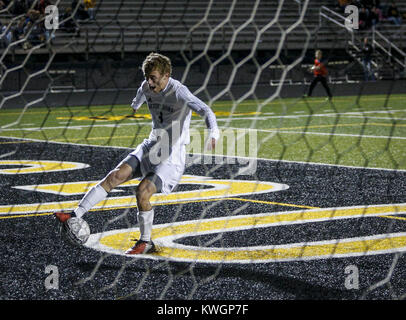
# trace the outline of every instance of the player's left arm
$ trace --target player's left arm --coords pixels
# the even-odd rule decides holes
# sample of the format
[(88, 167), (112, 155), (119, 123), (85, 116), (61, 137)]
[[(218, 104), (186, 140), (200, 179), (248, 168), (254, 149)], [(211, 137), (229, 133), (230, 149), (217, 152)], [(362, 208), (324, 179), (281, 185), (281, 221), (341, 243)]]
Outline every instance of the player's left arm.
[(204, 118), (207, 127), (209, 131), (209, 139), (210, 143), (208, 144), (209, 149), (214, 149), (216, 145), (216, 142), (219, 138), (219, 132), (216, 117), (214, 113), (210, 107), (205, 103), (197, 97), (190, 93), (189, 89), (185, 89), (186, 105), (195, 112)]

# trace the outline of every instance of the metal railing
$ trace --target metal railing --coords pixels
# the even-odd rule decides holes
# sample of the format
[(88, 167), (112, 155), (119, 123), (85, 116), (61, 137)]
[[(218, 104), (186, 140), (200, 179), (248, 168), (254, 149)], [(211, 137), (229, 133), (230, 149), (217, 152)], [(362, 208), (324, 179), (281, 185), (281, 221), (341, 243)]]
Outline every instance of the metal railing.
[[(372, 27), (370, 31), (372, 35), (372, 46), (375, 48), (379, 48), (382, 52), (386, 54), (386, 58), (387, 58), (398, 64), (401, 68), (406, 69), (406, 53), (397, 46), (374, 27)], [(321, 27), (323, 18), (345, 29), (349, 32), (351, 39), (349, 43), (357, 52), (361, 52), (361, 48), (357, 44), (362, 42), (357, 36), (357, 29), (353, 29), (346, 26), (346, 22), (347, 18), (332, 10), (325, 6), (321, 6), (319, 13), (319, 27)], [(360, 31), (361, 37), (363, 37), (366, 35)]]
[[(374, 28), (373, 29), (372, 35), (373, 39), (373, 46), (378, 47), (384, 52), (388, 55), (389, 58), (396, 62), (401, 66), (406, 69), (406, 53), (399, 48), (392, 42), (387, 38), (380, 32)], [(379, 40), (383, 42), (384, 42), (383, 46), (379, 41)], [(394, 55), (397, 54), (398, 56)], [(400, 56), (401, 58), (397, 57)]]
[(354, 29), (350, 28), (349, 29), (346, 25), (347, 18), (332, 10), (325, 6), (322, 6), (319, 11), (319, 28), (322, 24), (322, 18), (323, 18), (347, 30), (350, 34), (351, 38), (351, 42), (354, 43), (354, 37), (355, 37), (354, 33)]

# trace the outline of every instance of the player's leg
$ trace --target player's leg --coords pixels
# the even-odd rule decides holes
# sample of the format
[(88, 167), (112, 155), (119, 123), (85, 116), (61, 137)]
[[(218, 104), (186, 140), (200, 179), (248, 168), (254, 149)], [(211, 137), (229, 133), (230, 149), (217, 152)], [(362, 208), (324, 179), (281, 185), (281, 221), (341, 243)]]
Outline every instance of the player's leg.
[(107, 193), (114, 189), (114, 188), (127, 181), (132, 177), (133, 170), (132, 166), (127, 163), (128, 162), (123, 162), (117, 167), (108, 174), (103, 180), (101, 180), (99, 184)]
[(155, 251), (155, 246), (151, 239), (154, 215), (154, 209), (151, 204), (150, 200), (153, 194), (159, 192), (166, 194), (171, 193), (176, 187), (180, 181), (185, 169), (185, 157), (186, 153), (184, 144), (173, 148), (170, 156), (157, 166), (151, 167), (150, 171), (139, 184), (136, 192), (138, 211), (137, 215), (140, 229), (140, 238), (134, 246), (125, 253), (130, 254), (150, 253)]
[(146, 176), (140, 183), (137, 187), (136, 193), (137, 203), (138, 209), (144, 211), (148, 211), (152, 209), (152, 206), (150, 202), (150, 199), (154, 193), (161, 191), (162, 187), (162, 181), (160, 177), (156, 174), (152, 172), (146, 175)]
[[(106, 177), (101, 180), (98, 184), (89, 190), (79, 203), (78, 207), (74, 211), (77, 217), (81, 217), (82, 216), (98, 203), (106, 198), (109, 192), (121, 184), (131, 179), (134, 171), (133, 167), (137, 168), (137, 159), (133, 156), (128, 156), (125, 160), (120, 163), (117, 167), (108, 173)], [(129, 164), (133, 162), (136, 164)]]
[(330, 99), (332, 98), (332, 95), (329, 87), (327, 81), (326, 77), (321, 77), (321, 80), (320, 80), (327, 94)]
[(312, 93), (315, 87), (320, 80), (319, 77), (314, 77), (314, 78), (311, 83), (309, 87), (308, 94), (307, 94), (310, 98), (312, 95)]
[(153, 224), (154, 214), (154, 209), (151, 204), (150, 200), (153, 194), (161, 191), (162, 187), (162, 181), (160, 177), (156, 174), (151, 172), (143, 179), (137, 187), (136, 192), (137, 205), (138, 209), (137, 215), (140, 233), (140, 238), (132, 248), (126, 251), (127, 254), (136, 254), (151, 253), (155, 251), (155, 245), (151, 240), (151, 236)]
[(129, 155), (114, 169), (107, 174), (99, 183), (90, 189), (80, 201), (78, 205), (74, 211), (70, 213), (62, 212), (56, 212), (55, 215), (60, 222), (66, 222), (71, 216), (81, 217), (98, 203), (105, 199), (110, 191), (119, 185), (131, 179), (135, 176), (140, 176), (140, 167), (138, 159), (135, 156)]

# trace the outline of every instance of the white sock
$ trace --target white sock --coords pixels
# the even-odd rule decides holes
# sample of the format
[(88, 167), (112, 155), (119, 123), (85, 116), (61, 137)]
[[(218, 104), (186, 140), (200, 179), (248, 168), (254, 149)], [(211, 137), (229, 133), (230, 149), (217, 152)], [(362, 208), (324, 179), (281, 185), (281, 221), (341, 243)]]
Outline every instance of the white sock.
[(85, 195), (79, 203), (79, 205), (74, 211), (77, 217), (81, 217), (94, 206), (98, 203), (106, 198), (108, 194), (105, 190), (101, 185), (97, 184), (97, 185), (91, 188)]
[(137, 213), (139, 225), (140, 233), (140, 240), (145, 241), (150, 241), (151, 239), (151, 235), (153, 223), (154, 213), (154, 209), (149, 210), (151, 211), (140, 211)]

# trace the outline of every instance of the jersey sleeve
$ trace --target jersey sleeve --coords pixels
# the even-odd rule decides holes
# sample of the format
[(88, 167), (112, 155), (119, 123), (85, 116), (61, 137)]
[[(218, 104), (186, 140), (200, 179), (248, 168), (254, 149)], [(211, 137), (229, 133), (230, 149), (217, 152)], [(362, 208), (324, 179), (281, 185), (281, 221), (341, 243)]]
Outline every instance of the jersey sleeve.
[(219, 138), (219, 132), (216, 117), (214, 113), (210, 107), (197, 97), (191, 93), (187, 87), (183, 86), (180, 90), (181, 99), (185, 102), (186, 106), (204, 118), (206, 126), (209, 130), (209, 137), (218, 140)]
[(146, 98), (144, 94), (142, 88), (142, 84), (137, 91), (136, 97), (132, 100), (131, 106), (135, 111), (139, 109), (141, 106), (146, 100)]

